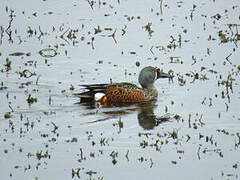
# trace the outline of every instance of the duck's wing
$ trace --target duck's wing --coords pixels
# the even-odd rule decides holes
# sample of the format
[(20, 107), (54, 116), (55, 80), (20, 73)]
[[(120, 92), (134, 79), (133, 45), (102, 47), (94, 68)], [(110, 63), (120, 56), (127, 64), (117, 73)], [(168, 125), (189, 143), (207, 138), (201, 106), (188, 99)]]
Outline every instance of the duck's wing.
[(79, 85), (81, 86), (85, 89), (88, 90), (80, 93), (75, 93), (72, 95), (79, 97), (80, 99), (81, 97), (80, 102), (87, 102), (94, 101), (94, 95), (97, 93), (104, 93), (105, 91), (109, 86), (109, 84), (82, 84), (84, 85)]
[(108, 87), (112, 85), (110, 84), (84, 84), (79, 86), (85, 87), (83, 88), (90, 91), (92, 91), (93, 93), (96, 92), (103, 92), (108, 88), (110, 88)]

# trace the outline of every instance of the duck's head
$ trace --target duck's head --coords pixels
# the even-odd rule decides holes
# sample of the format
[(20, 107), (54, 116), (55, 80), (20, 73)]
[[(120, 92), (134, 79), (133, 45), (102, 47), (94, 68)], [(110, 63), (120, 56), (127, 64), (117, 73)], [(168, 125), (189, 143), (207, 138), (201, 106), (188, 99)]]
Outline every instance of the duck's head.
[(138, 79), (139, 83), (141, 84), (142, 88), (152, 88), (155, 81), (160, 78), (173, 78), (174, 76), (163, 72), (158, 68), (150, 66), (143, 68), (140, 72)]

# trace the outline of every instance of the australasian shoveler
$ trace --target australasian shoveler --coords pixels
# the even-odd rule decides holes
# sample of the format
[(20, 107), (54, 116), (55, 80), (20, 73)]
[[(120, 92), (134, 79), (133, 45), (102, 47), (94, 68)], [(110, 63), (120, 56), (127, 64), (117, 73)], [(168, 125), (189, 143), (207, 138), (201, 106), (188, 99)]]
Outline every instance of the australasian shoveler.
[(73, 94), (75, 95), (79, 97), (80, 97), (80, 103), (89, 102), (95, 102), (93, 101), (99, 102), (103, 104), (114, 103), (133, 103), (151, 101), (156, 99), (158, 95), (158, 90), (154, 87), (154, 83), (157, 79), (162, 78), (172, 78), (175, 76), (162, 72), (159, 68), (151, 67), (153, 66), (150, 66), (143, 68), (140, 72), (138, 79), (139, 83), (143, 87), (141, 88), (134, 84), (125, 82), (118, 83), (102, 84), (90, 84), (80, 85), (86, 88), (85, 89), (89, 90), (84, 92)]

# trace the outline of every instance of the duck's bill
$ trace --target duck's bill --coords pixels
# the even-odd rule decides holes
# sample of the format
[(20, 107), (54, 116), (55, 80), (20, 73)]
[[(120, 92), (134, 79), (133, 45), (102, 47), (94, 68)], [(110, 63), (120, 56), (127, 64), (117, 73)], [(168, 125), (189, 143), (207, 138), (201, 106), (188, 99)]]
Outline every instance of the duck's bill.
[(173, 75), (159, 71), (158, 70), (157, 77), (158, 78), (172, 78), (175, 76)]

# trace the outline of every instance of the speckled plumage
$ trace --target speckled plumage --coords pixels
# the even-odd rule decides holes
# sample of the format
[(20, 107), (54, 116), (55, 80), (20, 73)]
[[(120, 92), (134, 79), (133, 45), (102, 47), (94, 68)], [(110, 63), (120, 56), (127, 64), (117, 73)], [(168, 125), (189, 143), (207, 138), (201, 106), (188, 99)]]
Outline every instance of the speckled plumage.
[(149, 66), (144, 68), (140, 72), (138, 80), (142, 87), (143, 88), (141, 88), (134, 84), (125, 82), (118, 83), (104, 84), (92, 84), (80, 85), (84, 87), (89, 91), (86, 91), (81, 93), (73, 94), (81, 98), (81, 102), (87, 102), (94, 101), (94, 97), (96, 93), (104, 93), (104, 95), (99, 101), (102, 103), (126, 103), (137, 102), (150, 101), (156, 99), (158, 95), (157, 89), (154, 86), (154, 82), (159, 78), (170, 78), (174, 76), (161, 72), (160, 69)]
[(107, 102), (136, 102), (143, 101), (145, 100), (145, 96), (143, 91), (139, 89), (132, 89), (122, 88), (112, 87), (114, 88), (110, 88), (105, 91), (105, 94)]

